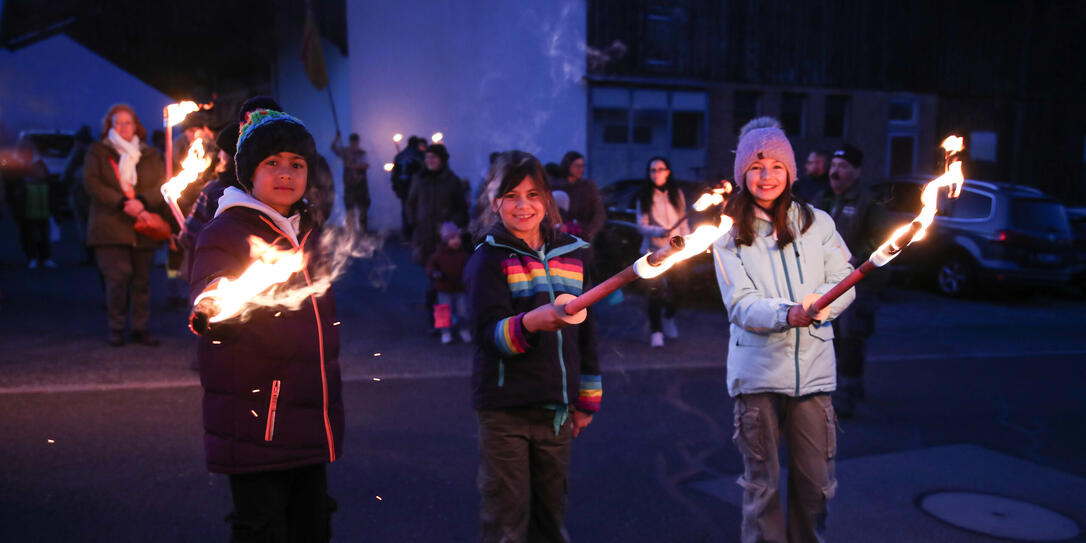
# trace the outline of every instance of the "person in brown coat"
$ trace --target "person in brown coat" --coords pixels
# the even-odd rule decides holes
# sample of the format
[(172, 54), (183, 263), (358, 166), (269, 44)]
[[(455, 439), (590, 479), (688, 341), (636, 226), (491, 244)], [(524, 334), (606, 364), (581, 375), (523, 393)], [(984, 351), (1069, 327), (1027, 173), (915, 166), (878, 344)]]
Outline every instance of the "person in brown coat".
[(150, 275), (154, 253), (163, 244), (137, 233), (134, 227), (137, 218), (143, 213), (155, 213), (165, 218), (169, 212), (159, 189), (165, 180), (164, 162), (159, 152), (144, 142), (146, 132), (131, 106), (117, 103), (108, 110), (103, 120), (102, 139), (92, 144), (87, 153), (84, 165), (84, 183), (91, 200), (88, 220), (87, 243), (95, 249), (97, 263), (105, 282), (110, 345), (123, 346), (128, 309), (127, 301), (131, 298), (132, 341), (152, 347), (160, 342), (146, 331), (150, 315)]

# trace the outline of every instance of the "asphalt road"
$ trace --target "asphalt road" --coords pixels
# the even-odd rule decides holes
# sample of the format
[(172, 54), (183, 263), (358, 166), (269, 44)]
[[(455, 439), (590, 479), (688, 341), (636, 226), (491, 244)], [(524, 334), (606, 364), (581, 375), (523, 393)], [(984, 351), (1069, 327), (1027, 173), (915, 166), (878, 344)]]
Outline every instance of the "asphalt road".
[[(104, 314), (93, 268), (77, 265), (75, 251), (60, 251), (61, 269), (28, 271), (8, 260), (0, 269), (0, 437), (0, 541), (183, 541), (226, 540), (229, 493), (224, 477), (207, 473), (203, 462), (197, 378), (191, 368), (192, 338), (183, 327), (184, 314), (163, 312), (161, 278), (156, 278), (154, 330), (166, 341), (160, 348), (104, 346)], [(1014, 466), (1041, 466), (1074, 485), (1086, 482), (1086, 373), (1082, 369), (1086, 343), (1078, 323), (1085, 303), (1062, 293), (1016, 294), (992, 300), (950, 301), (925, 291), (897, 288), (889, 290), (870, 349), (868, 400), (839, 436), (839, 493), (831, 506), (830, 539), (852, 541), (910, 541), (906, 525), (927, 523), (931, 541), (993, 541), (900, 507), (890, 510), (861, 506), (875, 497), (849, 492), (871, 481), (859, 480), (860, 462), (875, 463), (889, 494), (922, 474), (907, 470), (906, 455), (963, 443), (998, 453)], [(469, 401), (470, 347), (463, 345), (442, 346), (423, 331), (422, 272), (407, 262), (404, 248), (392, 245), (373, 259), (357, 263), (335, 287), (342, 325), (347, 421), (345, 456), (329, 467), (332, 491), (340, 506), (333, 525), (337, 541), (470, 541), (476, 539), (476, 431)], [(600, 308), (601, 356), (605, 368), (603, 412), (574, 446), (568, 527), (575, 540), (647, 542), (738, 541), (739, 509), (699, 488), (708, 482), (733, 480), (742, 463), (731, 442), (731, 402), (723, 388), (726, 319), (716, 300), (703, 300), (679, 314), (682, 338), (661, 351), (649, 349), (641, 299), (631, 295), (621, 304)], [(1020, 471), (992, 468), (991, 482), (1028, 495), (1039, 482)], [(1086, 510), (1075, 497), (1056, 494), (1045, 504), (1086, 527)], [(892, 521), (915, 513), (918, 521)]]

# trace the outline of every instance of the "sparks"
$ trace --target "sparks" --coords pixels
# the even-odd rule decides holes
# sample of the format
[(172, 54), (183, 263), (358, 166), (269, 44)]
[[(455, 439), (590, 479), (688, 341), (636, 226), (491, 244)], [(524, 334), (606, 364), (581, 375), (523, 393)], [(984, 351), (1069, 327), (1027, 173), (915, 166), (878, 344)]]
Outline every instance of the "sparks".
[(55, 440), (53, 439), (47, 439), (47, 443), (51, 444), (55, 444)]
[(381, 496), (377, 495), (378, 496), (375, 496), (378, 501), (383, 501), (383, 498)]
[(372, 356), (377, 357), (381, 357), (382, 355), (382, 353), (378, 352), (376, 352), (372, 354), (374, 355)]
[(254, 410), (251, 410), (252, 415), (257, 418), (259, 417), (258, 413)]
[(377, 377), (373, 378), (373, 381), (378, 382), (382, 381), (381, 380), (380, 378), (375, 378)]
[(341, 325), (341, 321), (337, 321), (333, 323), (333, 326), (337, 326)]

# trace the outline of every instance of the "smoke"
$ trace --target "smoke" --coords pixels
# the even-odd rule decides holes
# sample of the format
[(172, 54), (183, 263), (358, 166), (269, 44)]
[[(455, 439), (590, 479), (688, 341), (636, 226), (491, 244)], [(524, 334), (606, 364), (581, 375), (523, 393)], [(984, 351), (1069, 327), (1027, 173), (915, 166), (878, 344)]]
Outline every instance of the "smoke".
[(295, 287), (280, 284), (250, 299), (238, 317), (241, 322), (245, 321), (254, 310), (261, 308), (277, 308), (288, 311), (298, 310), (310, 297), (318, 297), (324, 294), (336, 280), (346, 273), (354, 261), (360, 259), (372, 259), (374, 264), (369, 273), (369, 280), (375, 287), (381, 290), (387, 289), (395, 265), (383, 250), (386, 234), (368, 235), (357, 228), (328, 226), (322, 233), (319, 246), (321, 250), (327, 252), (326, 265), (318, 266), (314, 275), (310, 277), (307, 286)]

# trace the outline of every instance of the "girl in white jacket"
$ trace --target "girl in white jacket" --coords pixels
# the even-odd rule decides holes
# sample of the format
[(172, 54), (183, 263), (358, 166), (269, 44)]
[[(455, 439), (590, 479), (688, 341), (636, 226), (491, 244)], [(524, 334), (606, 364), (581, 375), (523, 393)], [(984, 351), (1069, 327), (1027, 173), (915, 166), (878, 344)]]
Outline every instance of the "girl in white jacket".
[[(830, 322), (855, 299), (852, 288), (812, 320), (804, 309), (851, 272), (848, 250), (828, 214), (791, 198), (791, 184), (797, 178), (794, 153), (777, 120), (765, 117), (753, 120), (742, 128), (735, 163), (736, 194), (731, 197), (724, 211), (736, 221), (730, 233), (716, 242), (713, 249), (719, 286), (731, 322), (727, 364), (727, 387), (734, 400), (734, 440), (744, 460), (744, 475), (736, 482), (744, 488), (742, 541), (824, 541), (827, 502), (835, 493), (836, 418), (829, 395), (836, 387), (835, 363)], [(778, 494), (779, 464), (778, 449), (783, 436), (788, 448), (789, 467), (787, 524)]]

